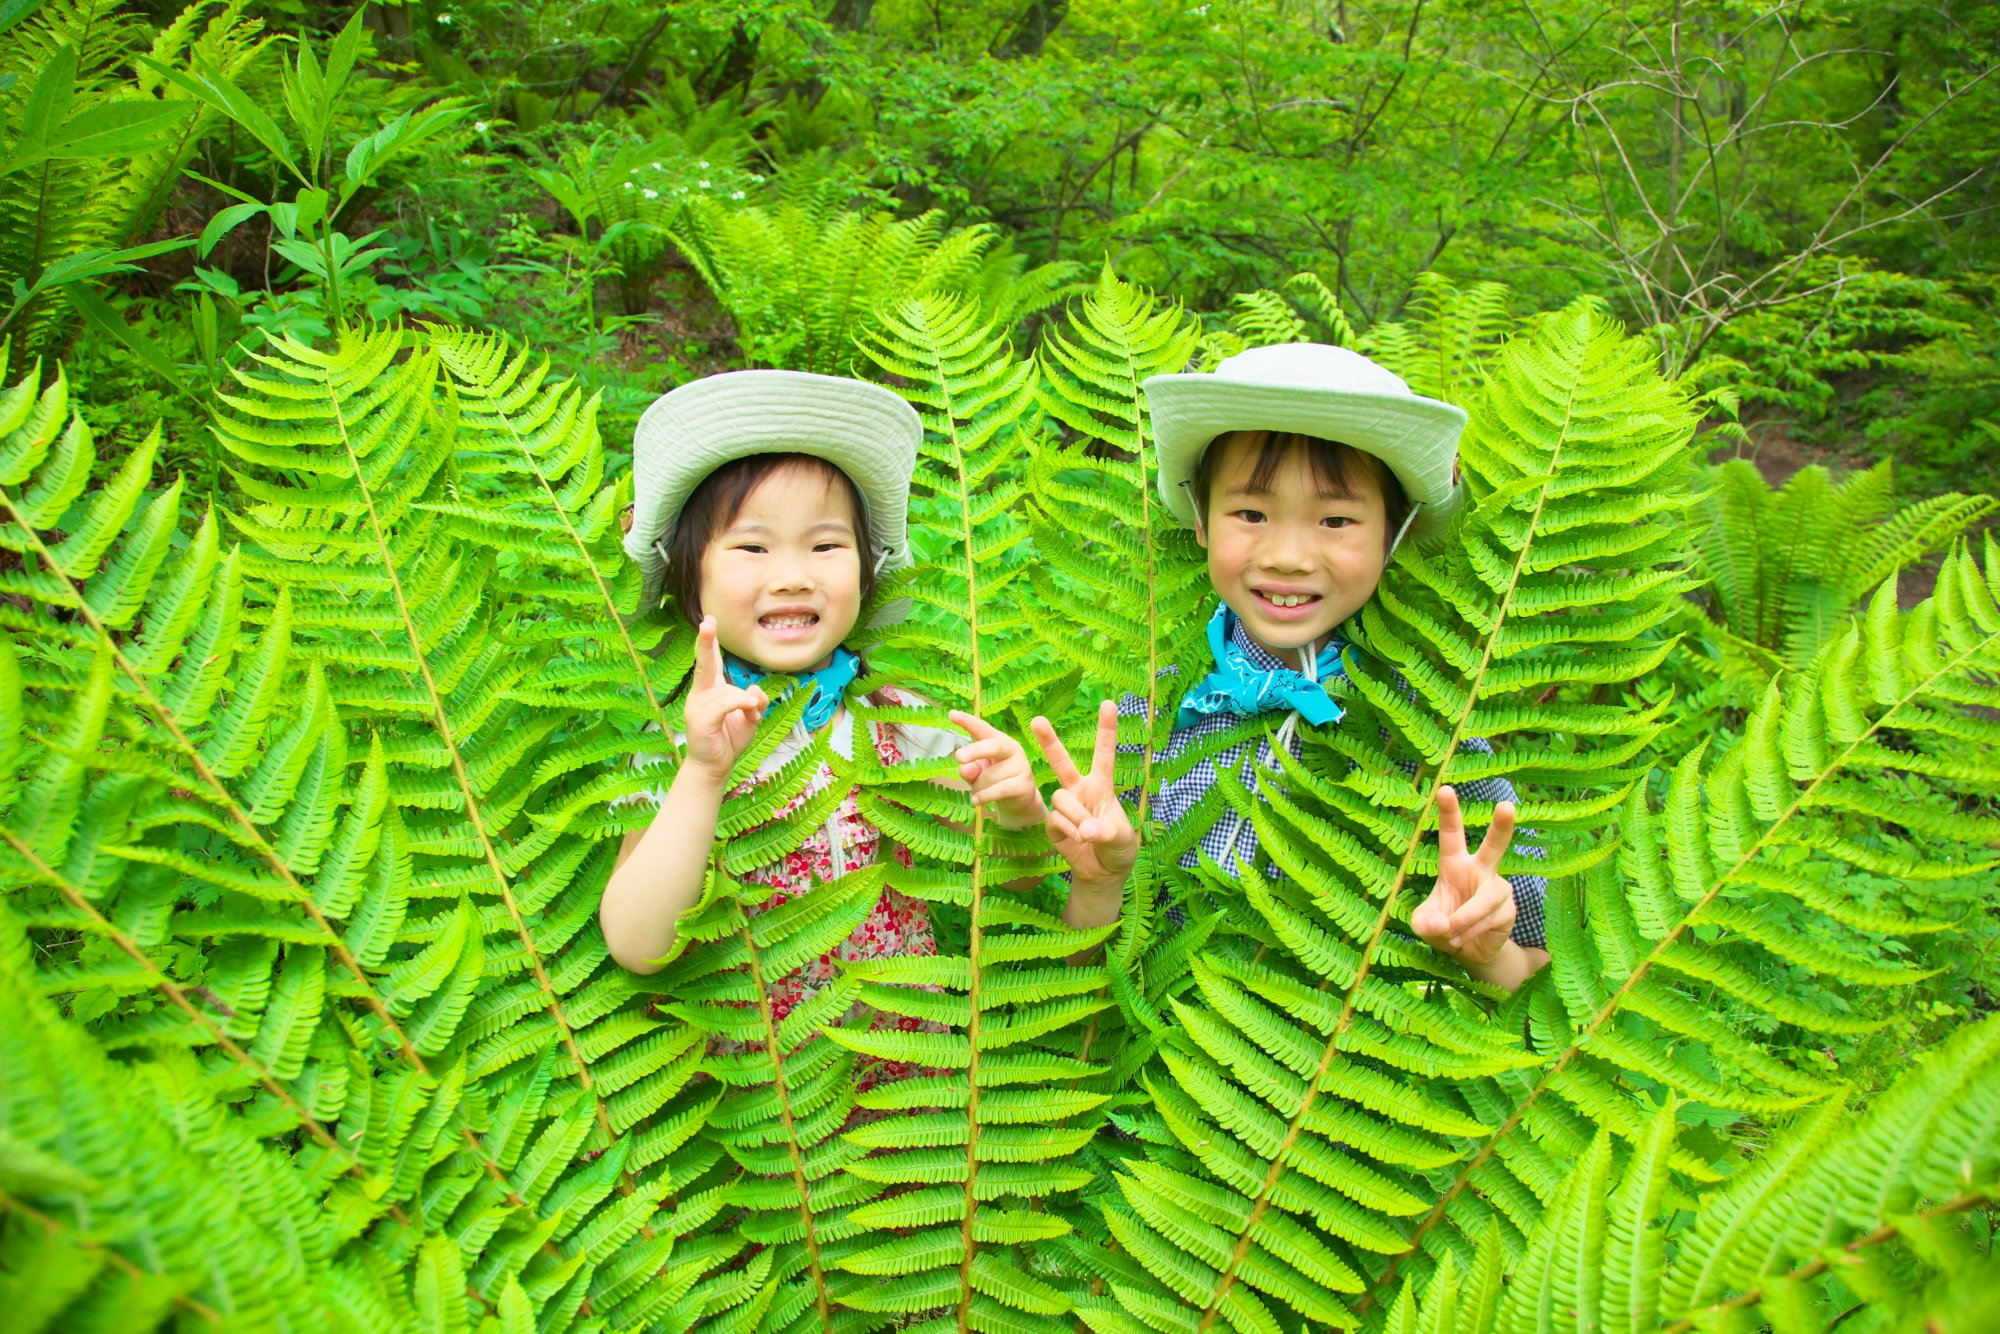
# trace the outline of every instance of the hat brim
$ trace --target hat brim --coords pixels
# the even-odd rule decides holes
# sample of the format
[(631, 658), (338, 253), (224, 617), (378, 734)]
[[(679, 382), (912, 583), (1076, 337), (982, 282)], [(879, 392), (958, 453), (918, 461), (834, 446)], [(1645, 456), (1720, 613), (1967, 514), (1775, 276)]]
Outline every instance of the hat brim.
[(646, 409), (633, 435), (634, 515), (623, 548), (642, 570), (648, 602), (657, 602), (665, 585), (666, 563), (657, 546), (673, 533), (689, 495), (715, 469), (736, 459), (765, 453), (799, 453), (826, 460), (852, 480), (862, 496), (874, 550), (863, 556), (885, 574), (911, 564), (907, 530), (908, 496), (923, 428), (916, 410), (890, 389), (854, 379), (783, 370), (749, 370), (714, 375), (676, 388)]
[(1416, 395), (1333, 389), (1317, 385), (1256, 382), (1208, 373), (1153, 375), (1143, 385), (1152, 420), (1162, 504), (1182, 522), (1194, 527), (1197, 515), (1186, 487), (1208, 445), (1222, 433), (1252, 429), (1294, 432), (1337, 441), (1380, 458), (1400, 481), (1410, 502), (1420, 506), (1409, 534), (1418, 540), (1442, 532), (1464, 499), (1463, 485), (1453, 480), (1457, 443), (1468, 416), (1454, 405)]

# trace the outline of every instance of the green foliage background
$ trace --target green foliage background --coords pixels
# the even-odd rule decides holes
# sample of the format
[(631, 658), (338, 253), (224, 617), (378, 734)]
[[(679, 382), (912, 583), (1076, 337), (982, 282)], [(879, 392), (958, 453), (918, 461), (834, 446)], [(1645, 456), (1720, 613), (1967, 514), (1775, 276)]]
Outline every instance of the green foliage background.
[[(0, 408), (0, 1312), (31, 1329), (1042, 1330), (1989, 1329), (2000, 1317), (1987, 1211), (2000, 1178), (2000, 1021), (1991, 1018), (2000, 573), (1987, 521), (1993, 366), (1981, 149), (1992, 124), (1984, 11), (1235, 6), (751, 6), (138, 10), (56, 0), (0, 9), (0, 269), (13, 284)], [(1208, 591), (1197, 549), (1157, 508), (1143, 378), (1296, 337), (1353, 345), (1472, 414), (1461, 457), (1473, 502), (1447, 535), (1403, 556), (1354, 627), (1342, 722), (1252, 791), (1225, 781), (1204, 813), (1253, 819), (1268, 861), (1238, 878), (1177, 866), (1193, 835), (1152, 821), (1120, 924), (1071, 932), (1045, 842), (991, 829), (923, 765), (810, 753), (726, 808), (710, 882), (677, 961), (642, 980), (609, 962), (593, 916), (616, 844), (662, 780), (690, 646), (670, 611), (645, 608), (619, 545), (631, 414), (669, 384), (733, 364), (782, 364), (882, 378), (924, 415), (906, 622), (868, 635), (874, 682), (906, 684), (933, 704), (862, 712), (937, 724), (948, 706), (1076, 732), (1107, 693), (1145, 696), (1119, 775), (1142, 794), (1198, 758), (1153, 756), (1200, 654)], [(1506, 868), (1549, 874), (1552, 966), (1511, 997), (1476, 983), (1406, 930), (1436, 863), (1427, 823), (1438, 785), (1507, 775), (1540, 846)], [(740, 873), (794, 846), (847, 793), (914, 856), (755, 916)], [(929, 902), (942, 956), (859, 966), (780, 1023), (765, 983), (845, 935), (886, 883)], [(857, 1061), (912, 1060), (928, 1073), (856, 1095)], [(839, 1027), (855, 999), (910, 1022), (898, 1032)], [(837, 782), (776, 823), (823, 758)], [(790, 725), (780, 708), (743, 764), (745, 774)]]

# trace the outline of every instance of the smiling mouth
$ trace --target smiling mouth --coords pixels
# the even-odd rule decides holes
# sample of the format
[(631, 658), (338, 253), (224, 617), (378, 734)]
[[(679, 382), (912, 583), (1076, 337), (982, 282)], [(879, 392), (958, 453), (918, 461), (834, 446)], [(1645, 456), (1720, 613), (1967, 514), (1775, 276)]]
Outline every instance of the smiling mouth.
[(813, 613), (784, 613), (764, 616), (759, 621), (760, 627), (768, 631), (779, 632), (806, 629), (817, 625), (820, 619), (818, 615)]
[(1321, 595), (1309, 593), (1287, 594), (1272, 594), (1259, 590), (1253, 590), (1258, 598), (1277, 608), (1290, 609), (1306, 606), (1321, 601)]

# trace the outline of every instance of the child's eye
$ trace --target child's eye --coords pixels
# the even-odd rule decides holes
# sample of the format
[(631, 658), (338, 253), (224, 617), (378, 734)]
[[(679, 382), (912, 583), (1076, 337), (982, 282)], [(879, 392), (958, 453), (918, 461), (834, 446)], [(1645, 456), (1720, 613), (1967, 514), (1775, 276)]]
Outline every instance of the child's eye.
[(1346, 516), (1329, 516), (1321, 520), (1321, 524), (1330, 528), (1339, 529), (1352, 525), (1356, 520)]
[(735, 545), (732, 549), (753, 554), (766, 554), (766, 549), (763, 545), (754, 543), (741, 543)]
[(1260, 524), (1266, 521), (1266, 515), (1260, 511), (1245, 509), (1234, 512), (1235, 516), (1246, 523)]
[(812, 549), (816, 553), (840, 550), (845, 549), (845, 544), (834, 541), (818, 543)]

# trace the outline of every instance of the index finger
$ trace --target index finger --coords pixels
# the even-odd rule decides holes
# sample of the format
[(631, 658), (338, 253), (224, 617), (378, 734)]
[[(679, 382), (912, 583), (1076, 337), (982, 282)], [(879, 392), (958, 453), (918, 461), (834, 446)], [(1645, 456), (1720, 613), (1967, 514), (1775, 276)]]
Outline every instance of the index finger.
[(1496, 805), (1493, 820), (1483, 839), (1477, 853), (1477, 860), (1490, 871), (1496, 871), (1509, 846), (1514, 832), (1516, 810), (1513, 802), (1501, 802)]
[(722, 674), (722, 667), (716, 629), (716, 622), (712, 616), (705, 616), (698, 626), (693, 668), (694, 672), (693, 689), (704, 691), (713, 688)]
[(1070, 756), (1048, 719), (1038, 715), (1031, 721), (1031, 730), (1039, 747), (1061, 786), (1066, 790), (1073, 789), (1081, 780), (1081, 776)]
[(950, 721), (966, 731), (970, 737), (976, 740), (985, 740), (1004, 736), (1001, 732), (991, 724), (971, 713), (961, 710), (952, 710), (949, 714)]
[(1097, 730), (1090, 772), (1092, 778), (1104, 778), (1107, 782), (1112, 779), (1116, 756), (1118, 719), (1117, 708), (1113, 701), (1106, 699), (1099, 704)]
[(1436, 800), (1439, 814), (1439, 850), (1441, 859), (1467, 855), (1462, 813), (1455, 789), (1449, 785), (1438, 789)]

